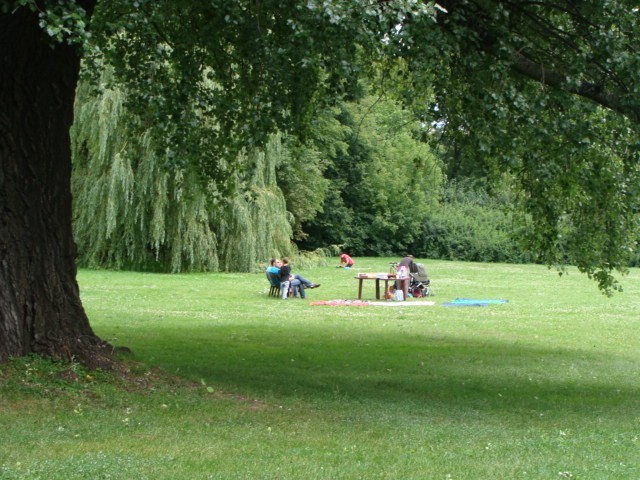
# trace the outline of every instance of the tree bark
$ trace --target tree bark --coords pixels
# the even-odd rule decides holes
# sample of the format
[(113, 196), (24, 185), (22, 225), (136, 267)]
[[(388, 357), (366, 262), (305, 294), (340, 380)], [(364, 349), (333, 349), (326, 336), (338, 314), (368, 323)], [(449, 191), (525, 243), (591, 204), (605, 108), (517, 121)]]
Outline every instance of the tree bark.
[[(69, 130), (73, 120), (73, 105), (80, 64), (77, 48), (66, 44), (54, 44), (38, 26), (38, 15), (26, 8), (20, 8), (14, 13), (0, 14), (0, 362), (12, 357), (35, 353), (61, 360), (76, 360), (92, 368), (109, 366), (111, 349), (93, 333), (80, 299), (75, 266), (76, 250), (72, 235), (70, 178), (71, 160)], [(85, 7), (92, 8), (95, 0), (83, 2)]]

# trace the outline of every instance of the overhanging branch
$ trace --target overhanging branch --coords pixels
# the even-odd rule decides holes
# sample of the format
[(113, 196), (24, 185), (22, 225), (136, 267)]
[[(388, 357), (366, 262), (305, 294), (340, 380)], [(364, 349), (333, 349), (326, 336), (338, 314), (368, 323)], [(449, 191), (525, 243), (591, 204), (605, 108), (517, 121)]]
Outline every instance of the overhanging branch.
[[(568, 16), (573, 24), (593, 27), (593, 23), (576, 8), (564, 7), (560, 3), (548, 2), (518, 2), (505, 0), (483, 1), (440, 0), (439, 3), (447, 9), (450, 15), (454, 10), (458, 12), (457, 22), (463, 22), (466, 27), (476, 31), (480, 39), (478, 46), (491, 56), (498, 57), (497, 48), (499, 37), (505, 32), (499, 28), (490, 12), (499, 6), (515, 14), (525, 15), (529, 27), (534, 26), (539, 35), (555, 39), (557, 49), (567, 48), (577, 50), (570, 36), (563, 34), (567, 32), (556, 29), (550, 19), (542, 16), (539, 11), (527, 9), (535, 4), (538, 9), (543, 7)], [(545, 64), (531, 59), (521, 51), (514, 48), (510, 61), (512, 70), (519, 74), (548, 86), (588, 99), (606, 108), (624, 115), (635, 123), (640, 124), (640, 99), (630, 95), (628, 89), (620, 80), (615, 72), (595, 62), (590, 67), (596, 69), (611, 82), (606, 84), (586, 81), (576, 83), (558, 69), (547, 69)], [(445, 27), (456, 35), (450, 24)], [(526, 35), (527, 29), (522, 29), (521, 34)], [(588, 39), (582, 38), (588, 43)], [(625, 48), (631, 48), (630, 44)]]
[(527, 77), (549, 86), (562, 89), (563, 90), (591, 100), (607, 108), (620, 113), (628, 117), (637, 123), (640, 123), (640, 106), (634, 105), (630, 105), (619, 96), (610, 93), (606, 91), (599, 85), (588, 82), (582, 82), (578, 85), (573, 86), (566, 76), (556, 71), (545, 69), (544, 65), (532, 61), (519, 52), (515, 52), (512, 57), (514, 70)]

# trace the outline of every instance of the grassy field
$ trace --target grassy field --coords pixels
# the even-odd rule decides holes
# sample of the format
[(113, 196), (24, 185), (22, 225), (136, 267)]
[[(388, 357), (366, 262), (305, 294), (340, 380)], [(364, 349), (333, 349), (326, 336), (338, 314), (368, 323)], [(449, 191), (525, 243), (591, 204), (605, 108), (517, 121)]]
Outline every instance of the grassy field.
[[(640, 477), (640, 271), (636, 269), (621, 280), (626, 290), (609, 299), (599, 293), (594, 283), (574, 271), (562, 277), (544, 267), (426, 261), (435, 291), (434, 306), (360, 307), (312, 306), (311, 300), (354, 299), (358, 293), (354, 273), (387, 271), (389, 259), (358, 259), (358, 269), (349, 271), (326, 265), (299, 272), (322, 286), (309, 291), (307, 300), (269, 299), (265, 274), (211, 274), (165, 275), (81, 270), (79, 276), (82, 298), (96, 333), (113, 344), (130, 348), (128, 382), (104, 373), (52, 365), (35, 358), (21, 359), (0, 367), (0, 475), (2, 479), (636, 479)], [(505, 304), (480, 307), (446, 307), (441, 304), (459, 297), (510, 300)], [(365, 296), (372, 300), (373, 284), (365, 284)]]

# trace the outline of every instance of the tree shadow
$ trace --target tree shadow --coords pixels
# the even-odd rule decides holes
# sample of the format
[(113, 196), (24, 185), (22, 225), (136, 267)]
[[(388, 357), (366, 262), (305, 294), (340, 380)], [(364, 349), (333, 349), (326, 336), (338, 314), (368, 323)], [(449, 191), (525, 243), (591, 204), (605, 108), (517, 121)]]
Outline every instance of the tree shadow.
[(207, 339), (196, 346), (191, 338), (174, 344), (176, 351), (167, 357), (184, 363), (169, 366), (197, 379), (201, 378), (221, 388), (250, 395), (288, 397), (298, 400), (330, 400), (366, 402), (371, 407), (385, 408), (392, 404), (403, 404), (412, 409), (441, 407), (457, 411), (479, 410), (498, 413), (549, 412), (561, 413), (579, 412), (595, 414), (606, 411), (608, 416), (627, 416), (629, 412), (640, 408), (640, 388), (629, 381), (628, 370), (638, 368), (633, 359), (608, 355), (593, 351), (552, 348), (538, 348), (493, 340), (472, 341), (467, 338), (406, 335), (365, 334), (361, 337), (335, 338), (322, 330), (293, 339), (296, 333), (279, 331), (270, 336), (262, 330), (258, 337), (247, 335), (228, 338)]

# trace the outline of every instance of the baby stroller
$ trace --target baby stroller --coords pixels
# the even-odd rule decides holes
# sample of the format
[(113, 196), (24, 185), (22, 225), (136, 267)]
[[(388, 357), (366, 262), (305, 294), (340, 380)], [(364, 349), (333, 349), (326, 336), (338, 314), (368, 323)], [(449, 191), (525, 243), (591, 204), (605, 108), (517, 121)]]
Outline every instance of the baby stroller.
[(425, 268), (424, 264), (419, 263), (415, 263), (414, 267), (410, 273), (411, 280), (409, 288), (409, 291), (414, 298), (426, 297), (434, 294), (430, 284), (431, 283)]

